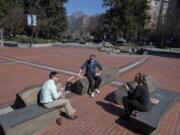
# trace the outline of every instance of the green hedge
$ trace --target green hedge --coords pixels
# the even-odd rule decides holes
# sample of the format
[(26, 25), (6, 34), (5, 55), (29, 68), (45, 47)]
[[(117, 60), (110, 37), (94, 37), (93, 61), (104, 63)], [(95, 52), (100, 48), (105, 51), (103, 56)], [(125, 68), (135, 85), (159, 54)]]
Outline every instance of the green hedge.
[(9, 40), (21, 43), (27, 43), (32, 41), (33, 43), (37, 43), (41, 44), (46, 43), (53, 43), (57, 42), (57, 40), (51, 39), (45, 39), (37, 37), (33, 37), (32, 39), (32, 37), (23, 35), (24, 36), (19, 36), (13, 37), (10, 39)]

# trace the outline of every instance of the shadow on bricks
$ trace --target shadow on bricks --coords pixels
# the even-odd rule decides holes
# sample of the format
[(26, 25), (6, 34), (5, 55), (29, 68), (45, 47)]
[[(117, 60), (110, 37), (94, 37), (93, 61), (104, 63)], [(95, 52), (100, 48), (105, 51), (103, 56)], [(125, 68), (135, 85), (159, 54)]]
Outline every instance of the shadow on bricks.
[(95, 102), (98, 104), (96, 105), (99, 105), (101, 107), (107, 112), (117, 116), (121, 116), (125, 114), (123, 113), (125, 113), (123, 109), (114, 105), (113, 104), (100, 101)]
[(118, 116), (119, 118), (114, 122), (119, 125), (120, 125), (129, 130), (135, 133), (139, 133), (132, 125), (130, 122), (130, 121), (125, 120), (120, 117), (123, 116), (125, 113), (124, 109), (117, 106), (111, 103), (101, 102), (103, 101), (98, 101), (96, 102), (97, 104), (98, 105), (104, 109), (104, 111), (105, 111), (112, 114)]
[(117, 104), (116, 100), (115, 99), (115, 95), (114, 91), (110, 93), (103, 99), (109, 102)]

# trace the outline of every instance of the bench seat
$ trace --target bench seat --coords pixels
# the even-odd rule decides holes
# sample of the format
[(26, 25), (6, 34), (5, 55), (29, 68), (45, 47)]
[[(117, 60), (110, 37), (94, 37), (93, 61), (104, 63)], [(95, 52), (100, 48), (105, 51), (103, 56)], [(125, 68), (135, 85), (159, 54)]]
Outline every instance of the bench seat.
[(32, 134), (40, 130), (41, 130), (48, 125), (54, 123), (59, 113), (59, 110), (55, 108), (51, 109), (46, 109), (36, 104), (25, 107), (11, 112), (0, 116), (0, 134), (3, 135), (19, 135)]
[(169, 111), (169, 110), (174, 104), (177, 100), (179, 96), (179, 94), (175, 92), (170, 91), (161, 89), (160, 89), (151, 93), (151, 97), (158, 99), (159, 99), (159, 104), (155, 105), (152, 105), (152, 109), (147, 112), (138, 112), (137, 116), (131, 115), (131, 121), (132, 123), (135, 127), (138, 130), (143, 134), (149, 134), (153, 132), (153, 131), (159, 127), (160, 122), (165, 114)]

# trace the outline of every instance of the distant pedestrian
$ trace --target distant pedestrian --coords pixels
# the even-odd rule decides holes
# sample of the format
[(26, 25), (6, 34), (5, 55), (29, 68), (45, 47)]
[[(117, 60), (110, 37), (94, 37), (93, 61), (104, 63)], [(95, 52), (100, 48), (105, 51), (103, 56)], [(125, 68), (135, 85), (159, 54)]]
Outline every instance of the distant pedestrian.
[(3, 47), (4, 46), (3, 41), (4, 40), (0, 40), (0, 46)]

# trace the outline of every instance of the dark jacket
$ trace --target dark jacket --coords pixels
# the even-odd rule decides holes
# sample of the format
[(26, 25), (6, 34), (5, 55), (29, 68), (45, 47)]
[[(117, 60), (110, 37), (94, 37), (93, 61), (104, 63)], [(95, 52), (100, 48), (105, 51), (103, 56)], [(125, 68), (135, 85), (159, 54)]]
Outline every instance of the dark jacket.
[(102, 68), (101, 64), (98, 64), (100, 63), (95, 60), (94, 61), (92, 64), (90, 60), (86, 60), (88, 61), (85, 61), (81, 67), (79, 68), (82, 69), (86, 68), (86, 74), (92, 74), (94, 76), (96, 72), (96, 68), (99, 68), (99, 70), (102, 70)]
[(150, 106), (150, 94), (148, 88), (144, 85), (137, 85), (135, 89), (135, 90), (129, 92), (129, 96), (131, 99), (135, 99), (139, 101), (142, 105), (149, 106)]

